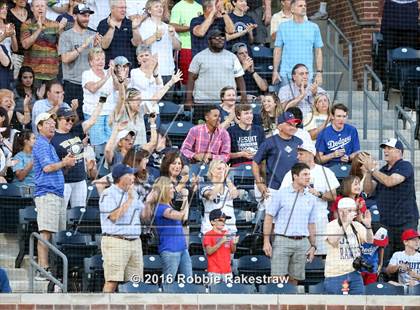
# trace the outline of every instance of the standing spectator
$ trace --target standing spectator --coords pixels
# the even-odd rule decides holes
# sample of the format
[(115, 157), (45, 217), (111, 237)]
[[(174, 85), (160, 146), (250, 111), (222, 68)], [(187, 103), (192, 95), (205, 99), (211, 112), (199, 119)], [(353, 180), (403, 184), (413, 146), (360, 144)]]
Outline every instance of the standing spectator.
[(268, 89), (268, 84), (266, 80), (262, 78), (256, 70), (253, 59), (249, 56), (248, 49), (245, 43), (237, 43), (232, 46), (232, 51), (238, 58), (242, 66), (244, 73), (244, 78), (247, 92), (248, 96), (253, 96), (253, 99), (260, 94), (266, 92)]
[(415, 286), (420, 284), (420, 253), (418, 252), (420, 244), (420, 234), (414, 229), (408, 229), (402, 232), (401, 239), (404, 245), (404, 249), (402, 251), (398, 251), (393, 254), (389, 263), (386, 270), (387, 274), (393, 274), (398, 272), (398, 284), (406, 286)]
[(256, 31), (256, 35), (254, 37), (254, 43), (259, 45), (263, 45), (267, 42), (267, 38), (269, 37), (268, 33), (267, 28), (270, 24), (272, 16), (271, 5), (272, 0), (249, 0), (248, 3), (249, 8), (246, 14), (251, 17), (255, 21), (257, 25)]
[(314, 98), (322, 94), (326, 94), (326, 91), (319, 87), (316, 81), (311, 84), (308, 79), (309, 73), (308, 68), (304, 65), (299, 63), (294, 66), (292, 70), (292, 81), (280, 88), (279, 95), (280, 100), (283, 104), (284, 109), (286, 110), (290, 107), (296, 107), (300, 108), (302, 112), (304, 118), (308, 114), (313, 111), (314, 107)]
[(320, 31), (318, 25), (306, 20), (306, 0), (291, 0), (293, 20), (284, 22), (278, 30), (276, 37), (275, 46), (273, 57), (273, 66), (272, 83), (275, 84), (281, 82), (283, 86), (288, 82), (288, 78), (292, 74), (292, 69), (296, 64), (301, 63), (305, 65), (309, 72), (308, 81), (312, 81), (313, 75), (313, 55), (315, 49), (315, 55), (316, 73), (314, 81), (317, 85), (322, 85), (322, 67), (323, 63), (322, 50), (323, 44)]
[[(294, 136), (297, 130), (296, 126), (301, 122), (294, 117), (293, 113), (285, 112), (277, 118), (277, 126), (278, 134), (274, 135), (267, 139), (262, 143), (253, 159), (252, 169), (256, 182), (257, 191), (256, 195), (261, 197), (269, 206), (270, 202), (270, 196), (274, 194), (280, 187), (285, 175), (297, 161), (297, 147), (302, 144), (302, 140)], [(263, 178), (261, 173), (263, 168), (262, 161), (266, 161), (265, 167), (267, 175), (265, 181)]]
[(204, 215), (201, 221), (201, 233), (204, 234), (211, 230), (212, 226), (209, 217), (210, 212), (217, 208), (230, 217), (231, 218), (226, 221), (228, 233), (233, 234), (237, 232), (236, 219), (233, 204), (233, 199), (238, 198), (239, 193), (232, 181), (228, 178), (229, 168), (227, 164), (220, 160), (214, 160), (209, 164), (208, 177), (209, 183), (203, 184), (200, 190), (200, 194), (204, 207)]
[(21, 31), (21, 38), (22, 46), (25, 50), (23, 66), (29, 66), (35, 71), (35, 86), (38, 87), (48, 81), (55, 79), (57, 76), (59, 68), (59, 61), (57, 49), (59, 36), (65, 26), (66, 20), (65, 18), (59, 23), (46, 18), (47, 2), (46, 0), (34, 0), (31, 6), (34, 17), (22, 24)]
[(363, 268), (361, 273), (363, 280), (364, 285), (368, 285), (373, 283), (378, 282), (378, 278), (382, 271), (384, 256), (384, 250), (389, 242), (386, 228), (380, 227), (376, 232), (373, 239), (373, 243), (361, 243), (361, 251), (362, 257), (368, 264), (372, 266), (372, 270), (368, 270), (365, 268)]
[[(317, 249), (315, 237), (316, 235), (316, 208), (315, 196), (306, 193), (308, 187), (310, 183), (310, 167), (303, 163), (296, 163), (291, 170), (293, 182), (291, 186), (286, 187), (273, 194), (272, 203), (267, 207), (264, 222), (264, 244), (263, 249), (265, 254), (271, 258), (271, 277), (278, 277), (289, 276), (289, 283), (296, 285), (298, 281), (303, 281), (305, 278), (305, 267), (306, 261), (312, 262)], [(270, 240), (273, 230), (273, 218), (274, 220), (274, 241), (272, 247)]]
[(135, 57), (135, 47), (141, 43), (141, 39), (138, 28), (142, 20), (139, 16), (131, 20), (126, 17), (126, 0), (111, 0), (110, 4), (111, 6), (111, 13), (108, 18), (102, 20), (99, 24), (97, 28), (98, 33), (103, 36), (102, 38), (101, 45), (105, 52), (106, 58), (105, 64), (108, 68), (109, 61), (119, 56), (124, 56), (128, 59), (130, 63), (134, 63)]
[[(109, 15), (111, 10), (110, 5), (110, 1), (106, 0), (88, 0), (84, 2), (97, 14), (95, 14), (90, 17), (89, 24), (89, 28), (95, 31), (96, 31), (99, 24), (102, 20), (108, 18)], [(141, 0), (139, 1), (144, 1), (145, 3), (145, 0)]]
[(213, 30), (217, 30), (231, 34), (235, 32), (233, 23), (223, 6), (223, 1), (209, 0), (202, 0), (203, 14), (192, 19), (190, 25), (192, 53), (192, 59), (200, 52), (206, 49), (209, 45), (210, 34)]
[(164, 83), (169, 81), (175, 69), (175, 65), (172, 51), (181, 49), (181, 43), (177, 34), (173, 26), (169, 25), (162, 21), (163, 15), (163, 7), (160, 0), (148, 0), (146, 4), (146, 10), (149, 15), (140, 26), (139, 31), (144, 45), (150, 46), (152, 54), (157, 54), (159, 66), (157, 71), (158, 71), (162, 78)]
[(357, 208), (355, 201), (350, 198), (342, 198), (338, 205), (338, 212), (339, 218), (327, 224), (327, 254), (325, 264), (325, 276), (324, 285), (326, 293), (339, 295), (343, 294), (343, 287), (347, 286), (347, 293), (353, 295), (364, 295), (364, 289), (363, 280), (359, 270), (355, 269), (353, 263), (356, 258), (361, 256), (361, 252), (360, 245), (366, 242), (373, 243), (373, 236), (370, 213), (366, 213), (366, 217), (360, 223), (354, 220)]
[(252, 106), (247, 104), (242, 105), (237, 105), (235, 108), (235, 112), (238, 123), (228, 128), (227, 130), (230, 136), (231, 142), (231, 147), (230, 162), (233, 167), (245, 164), (251, 165), (255, 154), (265, 139), (264, 129), (260, 126), (253, 124), (253, 115)]
[(10, 89), (13, 78), (12, 65), (12, 61), (9, 55), (6, 47), (2, 44), (0, 44), (0, 88), (5, 88)]
[[(74, 166), (76, 162), (76, 158), (70, 153), (60, 161), (51, 142), (55, 132), (55, 121), (52, 114), (46, 113), (40, 113), (35, 119), (34, 124), (37, 128), (39, 133), (33, 148), (33, 168), (35, 172), (35, 186), (34, 199), (37, 210), (37, 217), (38, 229), (43, 239), (50, 240), (52, 234), (60, 231), (66, 229), (66, 209), (63, 198), (64, 192), (64, 179), (62, 169), (68, 167)], [(38, 241), (38, 264), (48, 272), (49, 267), (48, 262), (48, 247), (42, 243)], [(41, 272), (37, 272), (36, 280), (46, 280), (45, 274)]]
[(174, 210), (171, 204), (175, 191), (174, 186), (168, 177), (159, 177), (154, 184), (152, 191), (156, 204), (154, 212), (155, 216), (155, 223), (159, 237), (159, 253), (162, 260), (162, 265), (163, 282), (171, 282), (176, 281), (176, 274), (182, 274), (187, 278), (192, 276), (192, 268), (191, 259), (188, 250), (188, 246), (186, 242), (186, 237), (183, 233), (182, 221), (185, 217), (185, 213), (188, 212), (188, 195), (182, 194), (183, 206), (180, 211)]
[(225, 229), (225, 222), (232, 218), (219, 209), (213, 209), (209, 215), (209, 220), (212, 226), (212, 230), (208, 231), (204, 236), (203, 241), (203, 246), (205, 249), (207, 256), (208, 263), (207, 270), (208, 274), (215, 283), (219, 281), (228, 282), (232, 279), (231, 260), (231, 254), (235, 253), (236, 249), (236, 245), (239, 239), (239, 235), (234, 237), (230, 235), (228, 230)]
[(45, 93), (45, 86), (40, 90), (35, 89), (34, 84), (34, 73), (31, 67), (24, 66), (20, 68), (16, 82), (16, 86), (14, 90), (15, 104), (15, 111), (17, 112), (24, 113), (24, 102), (27, 95), (30, 99), (29, 112), (30, 112), (36, 100), (43, 98), (42, 89)]
[(30, 110), (31, 106), (29, 97), (25, 98), (23, 105), (23, 111), (19, 112), (15, 110), (14, 94), (11, 90), (7, 89), (0, 89), (0, 106), (7, 110), (8, 118), (10, 122), (10, 127), (15, 130), (23, 130), (23, 127), (27, 125), (30, 121)]
[(24, 130), (26, 131), (16, 133), (15, 137), (13, 152), (13, 159), (18, 162), (13, 167), (13, 171), (15, 175), (13, 182), (15, 184), (19, 187), (35, 187), (35, 182), (33, 164), (33, 156), (32, 152), (33, 146), (35, 142), (35, 134), (28, 130)]
[(319, 133), (328, 126), (330, 125), (330, 102), (329, 98), (327, 94), (322, 94), (314, 98), (313, 108), (311, 112), (304, 117), (303, 122), (304, 129), (308, 131), (313, 141), (316, 141)]
[(101, 247), (104, 263), (103, 262), (104, 269), (105, 283), (102, 291), (106, 293), (111, 293), (115, 291), (119, 282), (128, 281), (132, 280), (134, 275), (143, 280), (143, 258), (141, 238), (141, 227), (140, 218), (150, 218), (149, 209), (145, 207), (140, 196), (134, 189), (134, 175), (138, 170), (123, 164), (117, 164), (112, 171), (112, 175), (114, 184), (102, 193), (99, 206), (101, 213), (101, 228), (102, 232)]
[(403, 159), (404, 148), (402, 142), (394, 138), (392, 138), (379, 146), (384, 149), (384, 158), (386, 163), (382, 168), (377, 169), (376, 164), (370, 156), (360, 156), (360, 160), (369, 173), (366, 176), (364, 183), (364, 189), (367, 194), (375, 193), (375, 199), (377, 203), (380, 214), (380, 223), (387, 226), (389, 238), (389, 245), (385, 252), (386, 263), (394, 252), (403, 250), (403, 245), (400, 239), (402, 232), (407, 229), (417, 229), (419, 216), (419, 213), (416, 200), (416, 192), (413, 166), (410, 162)]
[[(213, 30), (208, 34), (209, 42), (209, 47), (196, 55), (191, 62), (189, 70), (189, 78), (187, 88), (186, 106), (190, 108), (193, 104), (193, 96), (195, 104), (213, 103), (217, 101), (219, 92), (223, 87), (227, 86), (236, 87), (239, 91), (241, 95), (241, 100), (244, 104), (247, 98), (246, 93), (245, 82), (243, 77), (244, 73), (241, 64), (234, 54), (224, 49), (225, 37), (225, 33), (219, 30)], [(196, 109), (195, 114), (196, 121), (201, 116)]]
[(293, 15), (291, 9), (291, 0), (281, 0), (281, 6), (282, 10), (277, 13), (273, 14), (271, 21), (270, 27), (271, 37), (272, 42), (276, 41), (276, 36), (279, 26), (283, 23), (287, 21), (289, 21), (293, 19)]
[(188, 69), (192, 59), (191, 39), (190, 26), (191, 20), (196, 17), (201, 15), (203, 12), (202, 6), (193, 0), (181, 0), (172, 8), (171, 13), (170, 24), (174, 27), (176, 32), (178, 33), (182, 48), (181, 49), (179, 55), (178, 65), (184, 76), (183, 84), (187, 84), (188, 78)]
[(8, 277), (6, 271), (2, 268), (0, 268), (0, 293), (12, 293), (12, 289), (11, 289)]
[[(329, 168), (316, 164), (315, 161), (316, 150), (312, 143), (304, 143), (298, 147), (298, 161), (307, 165), (310, 169), (310, 183), (308, 188), (308, 192), (315, 196), (315, 206), (316, 242), (317, 246), (316, 255), (326, 255), (327, 251), (325, 238), (326, 228), (328, 221), (328, 203), (334, 201), (336, 198), (336, 190), (340, 185), (335, 175)], [(281, 188), (285, 188), (289, 186), (293, 183), (292, 173), (290, 170), (285, 176), (281, 185)]]
[(16, 36), (15, 26), (7, 21), (7, 16), (9, 11), (6, 0), (2, 0), (0, 3), (0, 42), (6, 47), (8, 55), (11, 59), (13, 53), (18, 51), (18, 40)]
[(72, 28), (74, 24), (75, 20), (75, 13), (74, 15), (73, 10), (78, 4), (82, 4), (82, 1), (80, 0), (69, 0), (68, 2), (67, 9), (65, 12), (57, 16), (55, 20), (58, 22), (59, 22), (64, 18), (67, 20), (66, 25), (64, 29), (64, 31), (66, 31)]
[(327, 166), (332, 166), (341, 162), (346, 163), (351, 162), (356, 155), (360, 150), (359, 139), (357, 129), (351, 125), (346, 124), (348, 115), (348, 108), (342, 104), (336, 104), (332, 107), (331, 114), (331, 126), (328, 126), (321, 131), (318, 136), (316, 141), (317, 157), (320, 163)]
[(230, 138), (226, 129), (220, 127), (220, 113), (217, 107), (213, 105), (208, 107), (205, 112), (205, 124), (197, 125), (190, 129), (187, 136), (184, 141), (180, 150), (183, 156), (191, 162), (197, 162), (208, 163), (212, 160), (219, 159), (228, 162), (230, 153)]
[(233, 4), (234, 8), (233, 12), (229, 14), (229, 16), (234, 24), (234, 28), (235, 32), (232, 34), (227, 34), (227, 49), (232, 51), (232, 46), (237, 43), (241, 43), (245, 44), (249, 48), (253, 44), (254, 40), (254, 36), (256, 33), (255, 28), (257, 28), (257, 25), (254, 20), (250, 16), (246, 15), (248, 9), (247, 0), (232, 0), (231, 3)]
[(228, 86), (221, 89), (220, 93), (220, 97), (221, 101), (219, 108), (220, 112), (221, 123), (221, 127), (226, 129), (230, 127), (235, 125), (236, 121), (235, 112), (235, 108), (237, 96), (235, 87)]
[(79, 119), (83, 121), (83, 97), (82, 74), (84, 71), (89, 69), (88, 57), (89, 49), (100, 45), (100, 36), (94, 32), (88, 29), (88, 26), (90, 15), (95, 13), (91, 9), (84, 4), (78, 4), (73, 8), (73, 12), (75, 20), (73, 27), (65, 32), (60, 36), (58, 52), (61, 55), (63, 75), (63, 85), (65, 94), (64, 101), (67, 102), (71, 102), (71, 100), (76, 99), (81, 103), (77, 110)]

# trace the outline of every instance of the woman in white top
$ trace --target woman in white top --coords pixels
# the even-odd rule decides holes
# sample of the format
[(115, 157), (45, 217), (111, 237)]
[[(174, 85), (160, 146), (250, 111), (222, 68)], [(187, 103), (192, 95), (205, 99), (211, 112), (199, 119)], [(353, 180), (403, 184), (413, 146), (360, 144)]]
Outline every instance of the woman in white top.
[(113, 79), (111, 72), (113, 70), (105, 70), (105, 54), (101, 48), (92, 48), (88, 54), (88, 59), (91, 69), (87, 70), (82, 73), (82, 78), (83, 96), (84, 100), (83, 105), (83, 112), (86, 120), (90, 118), (96, 106), (99, 101), (100, 97), (106, 98), (101, 113), (93, 127), (90, 127), (89, 134), (91, 145), (94, 146), (96, 153), (103, 153), (104, 146), (111, 136), (112, 130), (109, 125), (109, 117), (115, 108), (114, 99), (114, 93), (115, 91)]
[(329, 125), (330, 121), (330, 102), (329, 98), (327, 94), (321, 94), (315, 98), (314, 103), (314, 107), (312, 112), (308, 113), (303, 120), (304, 129), (308, 131), (313, 141), (316, 141), (318, 135), (323, 129)]
[(232, 181), (227, 178), (228, 172), (228, 166), (223, 160), (214, 160), (210, 163), (208, 172), (209, 184), (205, 185), (200, 191), (205, 210), (204, 217), (202, 218), (201, 233), (204, 234), (212, 229), (212, 226), (209, 219), (209, 213), (215, 209), (221, 209), (223, 213), (232, 218), (226, 221), (226, 227), (230, 235), (236, 233), (237, 229), (235, 224), (236, 220), (233, 205), (233, 199), (238, 198), (239, 192), (234, 185)]
[(0, 1), (0, 43), (2, 43), (6, 48), (10, 57), (11, 57), (12, 53), (13, 52), (17, 52), (18, 50), (18, 42), (16, 36), (15, 26), (14, 25), (10, 23), (6, 23), (7, 14), (8, 12), (8, 8), (6, 2), (2, 1)]

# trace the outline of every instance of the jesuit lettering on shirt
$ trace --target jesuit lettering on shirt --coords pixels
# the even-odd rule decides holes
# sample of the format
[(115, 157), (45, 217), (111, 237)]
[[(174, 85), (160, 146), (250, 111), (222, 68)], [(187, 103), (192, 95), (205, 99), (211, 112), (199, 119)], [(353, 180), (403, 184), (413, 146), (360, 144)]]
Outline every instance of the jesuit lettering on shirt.
[(237, 138), (237, 142), (239, 151), (251, 150), (252, 151), (256, 152), (258, 148), (257, 136), (255, 135), (251, 136), (241, 136)]

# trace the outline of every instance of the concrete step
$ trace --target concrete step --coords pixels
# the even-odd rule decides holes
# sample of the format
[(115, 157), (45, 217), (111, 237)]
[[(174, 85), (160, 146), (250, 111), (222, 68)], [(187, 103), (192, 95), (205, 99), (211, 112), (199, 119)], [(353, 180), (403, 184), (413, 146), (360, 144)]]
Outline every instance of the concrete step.
[[(17, 254), (17, 252), (15, 255), (8, 253), (0, 253), (0, 266), (4, 267), (5, 268), (14, 268), (15, 266), (15, 261)], [(25, 256), (23, 259), (21, 268), (26, 269), (30, 268), (29, 267), (29, 257), (30, 256), (26, 255)]]
[(28, 270), (27, 270), (23, 268), (5, 268), (6, 271), (10, 280), (23, 281), (28, 280)]
[[(11, 280), (10, 283), (11, 288), (13, 293), (29, 293), (29, 281), (27, 280), (21, 281), (23, 280)], [(48, 285), (49, 281), (34, 281), (34, 293), (47, 293), (48, 289)]]

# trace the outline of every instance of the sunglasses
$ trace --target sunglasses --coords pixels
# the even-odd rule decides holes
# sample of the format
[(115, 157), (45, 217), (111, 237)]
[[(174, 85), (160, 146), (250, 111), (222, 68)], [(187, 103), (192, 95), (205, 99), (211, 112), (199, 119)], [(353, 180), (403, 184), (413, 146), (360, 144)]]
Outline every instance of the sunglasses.
[(75, 118), (73, 117), (68, 117), (64, 118), (64, 117), (60, 119), (64, 119), (66, 122), (70, 122), (70, 121), (74, 123), (75, 122)]

